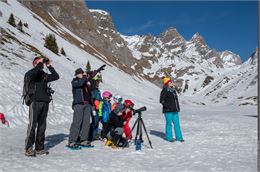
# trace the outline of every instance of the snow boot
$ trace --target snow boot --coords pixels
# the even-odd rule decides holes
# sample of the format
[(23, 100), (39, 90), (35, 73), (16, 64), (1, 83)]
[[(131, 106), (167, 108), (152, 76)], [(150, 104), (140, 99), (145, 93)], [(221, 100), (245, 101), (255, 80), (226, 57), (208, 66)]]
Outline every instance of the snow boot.
[(31, 157), (35, 157), (36, 155), (35, 149), (34, 151), (33, 148), (30, 148), (25, 151), (25, 156)]
[(48, 155), (49, 153), (49, 151), (45, 150), (36, 150), (36, 155)]
[(105, 146), (109, 146), (107, 147), (112, 146), (113, 142), (112, 144), (112, 141), (109, 139), (108, 138), (105, 144)]

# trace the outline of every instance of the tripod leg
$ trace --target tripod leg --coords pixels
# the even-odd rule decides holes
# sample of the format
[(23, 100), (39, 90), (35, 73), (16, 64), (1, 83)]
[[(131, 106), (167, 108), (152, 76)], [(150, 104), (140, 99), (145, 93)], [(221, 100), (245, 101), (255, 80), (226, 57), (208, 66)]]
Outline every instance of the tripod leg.
[(133, 131), (137, 123), (138, 119), (137, 118), (131, 130), (131, 133)]
[(136, 134), (134, 142), (136, 145), (136, 142), (137, 138), (140, 133), (139, 134), (140, 126), (140, 121), (141, 120), (137, 119), (137, 127)]
[(142, 119), (141, 120), (141, 124), (142, 124), (146, 134), (148, 140), (151, 148), (152, 148), (152, 143), (147, 132), (145, 125)]

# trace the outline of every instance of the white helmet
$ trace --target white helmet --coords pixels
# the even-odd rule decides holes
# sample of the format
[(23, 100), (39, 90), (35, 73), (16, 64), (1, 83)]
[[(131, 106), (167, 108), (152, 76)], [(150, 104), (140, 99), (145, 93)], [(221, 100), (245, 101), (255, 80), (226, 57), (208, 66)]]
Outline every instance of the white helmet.
[(123, 100), (122, 96), (118, 95), (117, 95), (113, 97), (114, 101), (117, 103), (121, 103)]

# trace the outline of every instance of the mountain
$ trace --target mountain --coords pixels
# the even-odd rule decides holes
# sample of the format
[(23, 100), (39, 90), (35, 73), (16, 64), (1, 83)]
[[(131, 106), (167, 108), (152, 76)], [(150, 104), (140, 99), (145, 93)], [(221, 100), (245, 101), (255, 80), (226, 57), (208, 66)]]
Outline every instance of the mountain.
[[(239, 56), (228, 50), (221, 52), (211, 48), (207, 44), (205, 40), (199, 33), (195, 33), (190, 40), (185, 40), (183, 36), (173, 27), (167, 29), (157, 36), (154, 36), (150, 34), (144, 35), (125, 36), (118, 32), (109, 13), (105, 11), (96, 9), (88, 9), (84, 1), (77, 0), (75, 1), (65, 1), (63, 4), (58, 1), (37, 1), (19, 0), (22, 4), (33, 12), (33, 17), (38, 20), (43, 22), (45, 26), (67, 41), (105, 63), (115, 67), (124, 72), (143, 81), (149, 81), (160, 87), (162, 86), (161, 80), (161, 76), (167, 75), (172, 77), (181, 96), (187, 97), (200, 98), (194, 102), (198, 101), (204, 104), (225, 102), (238, 102), (239, 99), (235, 96), (227, 96), (226, 100), (223, 102), (221, 96), (212, 93), (220, 90), (233, 82), (228, 82), (220, 87), (218, 83), (227, 80), (222, 77), (231, 75), (236, 77), (229, 77), (230, 80), (236, 79), (243, 80), (241, 72), (252, 67), (255, 76), (256, 72), (256, 57), (252, 63), (242, 62)], [(247, 95), (248, 89), (244, 89), (243, 94)], [(256, 85), (254, 85), (254, 93), (256, 97)], [(215, 91), (209, 90), (210, 87)], [(255, 52), (255, 56), (259, 53)]]
[[(134, 57), (143, 64), (143, 73), (149, 76), (153, 82), (159, 85), (160, 81), (159, 76), (167, 75), (172, 76), (178, 88), (180, 94), (187, 96), (197, 97), (205, 104), (212, 102), (217, 103), (224, 103), (240, 102), (239, 105), (252, 104), (256, 105), (257, 85), (247, 85), (246, 81), (244, 81), (245, 77), (251, 82), (255, 83), (257, 78), (257, 68), (256, 63), (258, 55), (258, 51), (255, 51), (249, 59), (250, 63), (245, 61), (243, 64), (239, 56), (230, 51), (219, 52), (214, 49), (211, 49), (206, 43), (205, 39), (198, 33), (194, 34), (190, 40), (186, 41), (178, 32), (176, 28), (170, 28), (157, 36), (153, 36), (150, 34), (142, 36), (135, 35), (133, 36), (122, 36), (128, 43), (128, 47), (132, 50)], [(231, 94), (232, 90), (236, 90), (245, 96), (238, 96), (235, 94)], [(246, 103), (241, 101), (242, 97), (247, 100), (253, 100)], [(243, 83), (240, 85), (237, 83)], [(250, 97), (248, 92), (250, 92)]]

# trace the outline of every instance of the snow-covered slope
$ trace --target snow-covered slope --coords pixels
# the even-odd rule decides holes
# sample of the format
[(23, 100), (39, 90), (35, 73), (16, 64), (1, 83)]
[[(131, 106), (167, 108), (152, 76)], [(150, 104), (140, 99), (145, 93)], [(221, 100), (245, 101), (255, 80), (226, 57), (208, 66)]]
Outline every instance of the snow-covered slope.
[[(75, 36), (60, 24), (58, 30), (49, 25), (42, 19), (16, 1), (8, 1), (8, 4), (1, 2), (0, 12), (2, 12), (1, 23), (1, 32), (2, 36), (1, 43), (0, 63), (1, 67), (0, 76), (0, 83), (1, 88), (0, 97), (5, 100), (0, 102), (0, 112), (6, 112), (9, 120), (12, 121), (11, 126), (23, 125), (27, 123), (28, 115), (28, 109), (26, 106), (22, 106), (20, 99), (22, 91), (24, 73), (32, 67), (31, 61), (36, 55), (40, 53), (50, 58), (54, 67), (55, 67), (61, 77), (58, 81), (53, 83), (52, 86), (55, 91), (54, 98), (54, 111), (51, 110), (49, 117), (50, 124), (55, 124), (67, 122), (71, 120), (72, 112), (71, 106), (72, 98), (71, 87), (70, 83), (73, 77), (74, 70), (79, 67), (84, 68), (88, 60), (89, 60), (94, 70), (105, 63), (69, 42), (59, 35), (61, 31)], [(109, 90), (114, 93), (121, 94), (126, 98), (131, 98), (136, 102), (136, 106), (146, 105), (149, 108), (153, 108), (153, 103), (157, 102), (157, 98), (159, 93), (159, 88), (158, 88), (149, 82), (138, 79), (118, 70), (117, 68), (111, 65), (107, 65), (106, 70), (102, 73), (104, 82), (101, 88), (103, 90)], [(66, 52), (67, 56), (59, 55), (59, 56), (53, 53), (44, 47), (44, 39), (46, 35), (51, 33), (55, 34), (57, 41), (59, 47), (63, 47)], [(24, 27), (24, 33), (21, 32), (7, 23), (7, 21), (11, 13), (13, 13), (17, 23), (20, 19), (24, 23), (28, 23), (28, 28)], [(87, 44), (76, 36), (74, 37), (83, 43), (81, 44)], [(12, 109), (13, 105), (17, 105)]]

